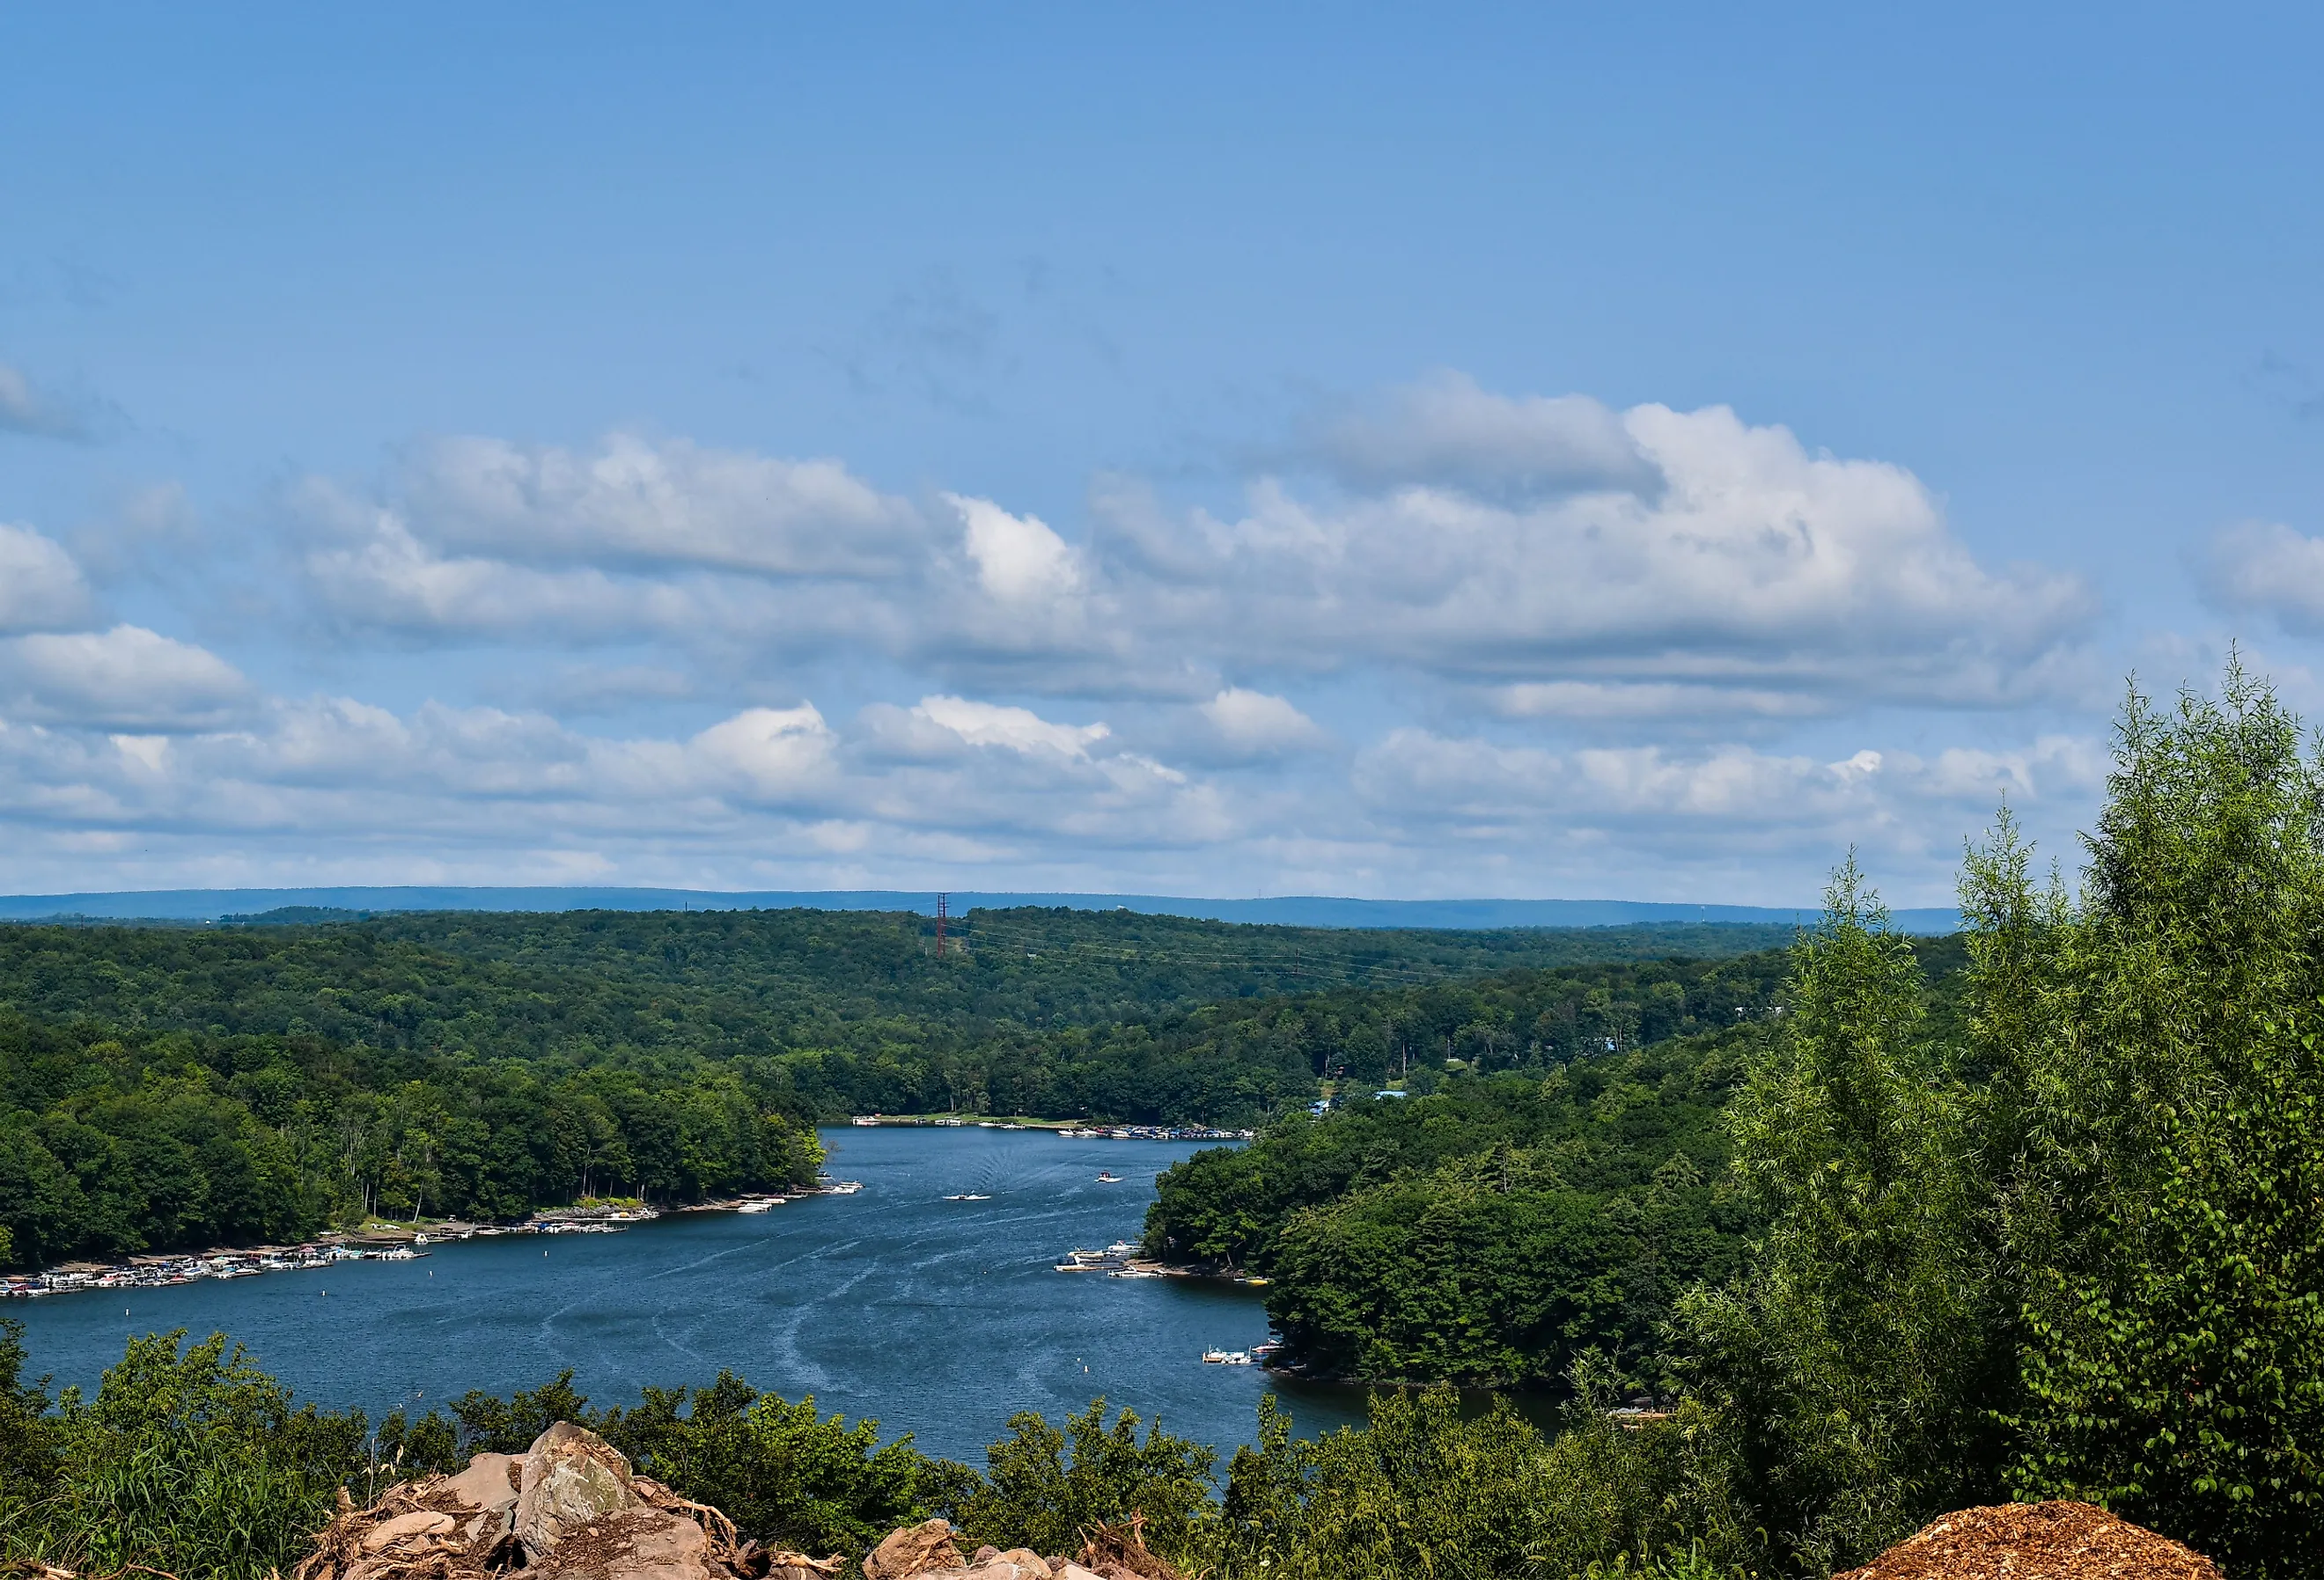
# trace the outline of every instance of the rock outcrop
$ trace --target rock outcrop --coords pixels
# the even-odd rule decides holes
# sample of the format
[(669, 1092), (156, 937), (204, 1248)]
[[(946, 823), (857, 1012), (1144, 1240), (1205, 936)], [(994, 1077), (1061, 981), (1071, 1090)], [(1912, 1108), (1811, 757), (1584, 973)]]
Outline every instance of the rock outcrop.
[(844, 1561), (761, 1548), (742, 1540), (720, 1511), (684, 1500), (648, 1477), (636, 1475), (625, 1457), (596, 1434), (561, 1421), (541, 1435), (523, 1455), (480, 1454), (459, 1474), (395, 1484), (367, 1508), (357, 1510), (343, 1492), (339, 1513), (317, 1538), (317, 1551), (295, 1570), (295, 1580), (498, 1580), (521, 1568), (527, 1580), (831, 1580), (844, 1568)]
[[(845, 1563), (744, 1542), (724, 1514), (636, 1474), (627, 1458), (594, 1432), (560, 1421), (537, 1438), (525, 1455), (480, 1454), (459, 1474), (398, 1483), (366, 1508), (356, 1509), (343, 1492), (338, 1513), (316, 1539), (316, 1552), (295, 1569), (294, 1580), (840, 1580)], [(1145, 1548), (1139, 1522), (1097, 1528), (1075, 1559), (986, 1547), (965, 1557), (950, 1524), (936, 1519), (893, 1531), (862, 1562), (864, 1580), (1179, 1580), (1174, 1571)]]
[(2222, 1580), (2218, 1566), (2192, 1549), (2087, 1503), (2061, 1501), (1972, 1508), (1944, 1516), (1861, 1567), (1837, 1575), (1836, 1580)]

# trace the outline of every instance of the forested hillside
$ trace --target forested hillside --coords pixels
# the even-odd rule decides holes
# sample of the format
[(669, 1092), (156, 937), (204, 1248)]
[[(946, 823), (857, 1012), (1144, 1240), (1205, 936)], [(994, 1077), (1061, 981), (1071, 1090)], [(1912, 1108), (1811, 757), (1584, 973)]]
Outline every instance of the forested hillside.
[(1103, 1024), (1216, 1002), (1352, 986), (1397, 987), (1521, 967), (1683, 957), (1704, 960), (1784, 947), (1792, 929), (1695, 925), (1471, 933), (1250, 927), (1121, 912), (1030, 910), (976, 912), (954, 922), (944, 957), (935, 955), (932, 920), (914, 914), (815, 911), (401, 914), (346, 923), (198, 929), (0, 925), (0, 1001), (44, 1020), (87, 1015), (125, 1028), (315, 1034), (338, 1043), (422, 1051), (457, 1049), (490, 1056), (633, 1049), (770, 1052), (801, 1047), (881, 1049), (901, 1039), (931, 1046), (963, 1046), (1003, 1027), (1025, 1030)]
[[(1673, 937), (1716, 946), (1754, 937), (1747, 929), (1625, 929), (1583, 935), (1339, 935), (1060, 911), (1010, 914), (1010, 934), (972, 918), (967, 952), (936, 957), (916, 919), (821, 913), (434, 917), (228, 929), (0, 928), (0, 1218), (15, 1261), (295, 1237), (363, 1213), (503, 1217), (597, 1191), (677, 1203), (812, 1177), (814, 1123), (857, 1112), (962, 1111), (1160, 1122), (1255, 1123), (1312, 1099), (1324, 1079), (1378, 1082), (1411, 1067), (1425, 1086), (1451, 1056), (1486, 1068), (1537, 1063), (1581, 1047), (1627, 1046), (1758, 1012), (1780, 971), (1768, 954), (1710, 964), (1627, 959)], [(1230, 980), (1305, 983), (1330, 971), (1409, 984), (1185, 1005), (1185, 995)], [(1441, 974), (1474, 964), (1611, 954), (1623, 963), (1521, 968), (1456, 982)], [(1085, 1026), (1074, 1019), (1127, 1005), (1133, 1017)], [(1316, 938), (1340, 953), (1311, 959)]]
[[(1204, 1150), (1163, 1174), (1146, 1228), (1149, 1252), (1268, 1275), (1269, 1312), (1293, 1363), (1323, 1375), (1489, 1382), (1553, 1381), (1592, 1347), (1636, 1382), (1658, 1383), (1659, 1330), (1683, 1289), (1737, 1269), (1750, 1216), (1729, 1176), (1730, 1145), (1723, 1110), (1753, 1057), (1784, 1030), (1790, 956), (1769, 954), (1705, 967), (1638, 967), (1542, 994), (1550, 974), (1511, 974), (1464, 990), (1428, 989), (1406, 1000), (1461, 993), (1466, 1018), (1450, 1045), (1475, 1061), (1453, 1078), (1415, 1081), (1408, 1099), (1357, 1097), (1319, 1119), (1286, 1113), (1247, 1148)], [(1921, 940), (1914, 950), (1926, 1023), (1937, 1036), (1958, 1028), (1963, 949), (1956, 940)]]

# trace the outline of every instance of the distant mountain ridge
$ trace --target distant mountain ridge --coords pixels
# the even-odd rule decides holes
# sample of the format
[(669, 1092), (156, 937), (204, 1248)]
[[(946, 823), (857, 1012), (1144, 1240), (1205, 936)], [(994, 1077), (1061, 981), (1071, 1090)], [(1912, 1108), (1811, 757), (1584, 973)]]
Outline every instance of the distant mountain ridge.
[[(654, 888), (564, 887), (350, 886), (295, 888), (196, 889), (0, 896), (0, 920), (64, 919), (208, 921), (292, 908), (360, 912), (462, 910), (517, 911), (807, 909), (934, 912), (935, 892), (884, 890), (728, 892)], [(1476, 899), (1397, 901), (1317, 896), (1216, 899), (1124, 894), (951, 892), (953, 911), (1033, 906), (1131, 911), (1228, 922), (1351, 929), (1479, 929), (1613, 927), (1660, 922), (1806, 924), (1818, 915), (1814, 910), (1616, 901)], [(1894, 920), (1905, 932), (1943, 934), (1960, 930), (1960, 914), (1950, 907), (1898, 910)]]

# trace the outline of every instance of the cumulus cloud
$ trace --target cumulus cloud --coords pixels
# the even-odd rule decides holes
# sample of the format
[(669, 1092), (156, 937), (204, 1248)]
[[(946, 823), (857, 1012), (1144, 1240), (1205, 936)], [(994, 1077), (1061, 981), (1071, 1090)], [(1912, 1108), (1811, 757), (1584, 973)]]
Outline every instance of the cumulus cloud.
[(123, 624), (103, 632), (32, 633), (0, 642), (0, 696), (7, 696), (6, 711), (19, 717), (118, 731), (171, 731), (214, 727), (230, 718), (249, 696), (248, 683), (234, 667), (206, 650), (137, 626)]
[(2291, 632), (2311, 635), (2324, 631), (2324, 539), (2304, 535), (2282, 523), (2244, 522), (2215, 531), (2197, 557), (2198, 579), (2208, 601), (2225, 613), (2269, 616)]
[(1408, 485), (1454, 487), (1471, 494), (1519, 498), (1584, 491), (1652, 494), (1661, 482), (1660, 472), (1618, 412), (1586, 396), (1506, 398), (1488, 393), (1464, 374), (1447, 372), (1392, 393), (1372, 411), (1344, 418), (1323, 429), (1310, 452), (1343, 479), (1369, 488)]
[(1669, 852), (1743, 845), (1834, 853), (1850, 841), (1948, 854), (2000, 803), (2078, 808), (2102, 781), (2107, 760), (2101, 744), (2085, 737), (2050, 735), (2015, 752), (1950, 748), (1931, 755), (1866, 747), (1837, 759), (1727, 746), (1685, 753), (1661, 746), (1557, 750), (1397, 728), (1360, 755), (1353, 781), (1358, 795), (1379, 815), (1473, 833), (1517, 834), (1550, 827), (1613, 841), (1645, 841)]
[(969, 745), (999, 747), (1024, 754), (1046, 753), (1069, 758), (1086, 758), (1091, 748), (1111, 733), (1103, 722), (1080, 726), (1053, 723), (1025, 708), (984, 703), (950, 696), (927, 697), (911, 710), (914, 716), (954, 735)]
[(84, 624), (90, 614), (90, 592), (78, 567), (60, 544), (27, 526), (0, 523), (0, 633), (67, 629)]
[(761, 800), (796, 799), (825, 786), (832, 766), (835, 736), (812, 704), (787, 709), (759, 707), (746, 710), (698, 734), (691, 744), (696, 752), (737, 774), (754, 797)]
[(359, 503), (320, 483), (306, 490), (310, 582), (339, 618), (403, 633), (723, 645), (723, 651), (875, 655), (965, 687), (1059, 695), (1212, 698), (1225, 673), (1280, 684), (1333, 670), (1387, 668), (1465, 690), (1507, 717), (1794, 717), (1884, 703), (2000, 707), (2052, 699), (2078, 687), (2096, 598), (2076, 576), (1979, 561), (1952, 531), (1934, 494), (1903, 467), (1810, 452), (1784, 428), (1749, 425), (1726, 408), (1612, 410), (1581, 397), (1504, 397), (1446, 374), (1326, 429), (1310, 449), (1336, 481), (1318, 491), (1277, 476), (1253, 479), (1240, 514), (1172, 508), (1134, 481), (1107, 480), (1091, 501), (1095, 530), (1082, 541), (992, 499), (947, 493), (926, 516), (829, 463), (784, 461), (615, 437), (586, 454), (466, 439), (420, 451), (381, 504)]
[(588, 869), (626, 866), (649, 849), (720, 864), (727, 885), (745, 877), (739, 861), (822, 861), (836, 855), (998, 863), (1085, 860), (1093, 851), (1202, 847), (1235, 835), (1235, 818), (1218, 789), (1137, 753), (1111, 749), (1104, 725), (1060, 725), (1027, 712), (934, 698), (910, 716), (954, 742), (948, 756), (914, 761), (867, 751), (868, 733), (835, 728), (813, 705), (744, 708), (689, 735), (597, 735), (580, 733), (543, 714), (427, 703), (401, 714), (350, 698), (316, 698), (257, 704), (232, 726), (165, 735), (127, 725), (108, 735), (0, 718), (0, 818), (49, 829), (42, 848), (130, 828), (154, 838), (231, 839), (251, 845), (354, 839), (374, 849), (492, 850), (512, 867), (537, 872), (556, 860)]
[[(1622, 426), (1662, 481), (1650, 492), (1615, 489), (1515, 502), (1446, 484), (1315, 501), (1263, 481), (1239, 520), (1196, 514), (1182, 531), (1176, 584), (1150, 607), (1180, 638), (1229, 643), (1242, 662), (1323, 668), (1360, 661), (1392, 663), (1451, 679), (1512, 685), (1562, 681), (1688, 686), (1706, 699), (1731, 690), (1786, 691), (1853, 704), (1871, 700), (1997, 706), (2042, 697), (2059, 684), (2096, 609), (2092, 593), (2078, 577), (2024, 568), (1987, 568), (1950, 532), (1934, 496), (1903, 467), (1811, 454), (1784, 429), (1749, 426), (1723, 407), (1686, 413), (1647, 405), (1622, 413)], [(1198, 577), (1183, 562), (1192, 551), (1208, 559)], [(1154, 525), (1129, 524), (1123, 535), (1150, 539)]]
[(881, 494), (832, 459), (789, 460), (616, 433), (588, 453), (482, 438), (451, 438), (418, 447), (407, 457), (399, 480), (401, 504), (410, 531), (433, 548), (456, 554), (482, 554), (519, 562), (698, 566), (783, 577), (882, 577), (911, 571), (925, 533), (907, 502)]
[[(2078, 697), (2095, 598), (2080, 578), (1972, 555), (1926, 484), (1896, 464), (1828, 455), (1725, 409), (1612, 408), (1581, 396), (1504, 396), (1446, 374), (1312, 429), (1226, 506), (1199, 507), (1135, 479), (1102, 479), (1078, 520), (968, 493), (887, 494), (835, 460), (780, 458), (621, 433), (574, 448), (456, 438), (413, 447), (383, 479), (300, 483), (282, 498), (294, 570), (318, 618), (294, 632), (351, 668), (455, 642), (498, 644), (490, 662), (430, 670), (499, 707), (264, 695), (219, 655), (139, 625), (106, 625), (75, 558), (30, 527), (0, 528), (0, 818), (38, 821), (60, 841), (159, 836), (526, 852), (508, 871), (621, 872), (643, 881), (768, 882), (899, 882), (910, 863), (996, 864), (1012, 884), (1080, 871), (1080, 885), (1246, 890), (1258, 881), (1371, 892), (1574, 892), (1596, 872), (1623, 892), (1669, 864), (1761, 859), (1812, 875), (1850, 838), (1937, 871), (2002, 794), (2026, 808), (2083, 806), (2098, 782), (2089, 744), (2062, 736), (1994, 750), (1856, 739), (1849, 732), (1900, 705), (1988, 710), (1978, 737), (2007, 735), (2006, 709)], [(2282, 529), (2253, 529), (2214, 546), (2214, 596), (2324, 625), (2324, 549)], [(164, 490), (118, 531), (122, 568), (191, 531), (188, 501)], [(1307, 711), (1328, 690), (1344, 749)]]
[(1052, 605), (1074, 596), (1082, 585), (1070, 548), (1038, 517), (1013, 515), (990, 501), (948, 494), (944, 497), (960, 513), (965, 530), (965, 550), (976, 567), (979, 584), (999, 603), (1018, 607)]
[(1242, 688), (1228, 688), (1198, 707), (1220, 744), (1231, 753), (1248, 756), (1266, 756), (1312, 749), (1326, 744), (1328, 736), (1319, 725), (1285, 698)]

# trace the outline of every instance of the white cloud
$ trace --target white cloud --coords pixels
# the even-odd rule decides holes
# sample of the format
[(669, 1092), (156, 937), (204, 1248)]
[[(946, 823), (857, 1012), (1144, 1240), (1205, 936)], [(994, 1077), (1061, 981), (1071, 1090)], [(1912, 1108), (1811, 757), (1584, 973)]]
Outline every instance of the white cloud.
[(788, 709), (751, 708), (698, 734), (691, 743), (695, 751), (740, 775), (756, 797), (764, 800), (797, 798), (825, 786), (831, 773), (835, 737), (818, 710), (809, 704)]
[(1045, 523), (1036, 517), (1014, 515), (988, 500), (947, 494), (944, 497), (958, 511), (965, 527), (965, 550), (976, 565), (980, 584), (997, 602), (1010, 605), (1048, 606), (1072, 597), (1082, 584), (1071, 549)]
[(402, 506), (414, 533), (437, 549), (527, 562), (697, 566), (782, 577), (885, 577), (913, 569), (925, 533), (904, 501), (882, 495), (830, 459), (793, 460), (707, 448), (678, 439), (658, 443), (616, 432), (589, 453), (480, 438), (451, 438), (420, 447), (408, 457), (401, 476)]
[(59, 543), (27, 526), (0, 523), (0, 633), (69, 629), (86, 623), (91, 610), (89, 590), (78, 567)]
[(2324, 539), (2306, 536), (2282, 523), (2245, 522), (2214, 532), (2197, 559), (2198, 579), (2209, 602), (2227, 613), (2265, 614), (2293, 633), (2310, 635), (2324, 632)]
[(1222, 745), (1238, 753), (1259, 756), (1310, 749), (1322, 745), (1328, 738), (1321, 727), (1285, 698), (1242, 688), (1228, 688), (1200, 706), (1200, 710)]
[(1416, 484), (1450, 486), (1490, 496), (1525, 496), (1605, 490), (1647, 494), (1660, 485), (1659, 471), (1617, 412), (1586, 396), (1507, 398), (1487, 393), (1464, 374), (1447, 372), (1391, 393), (1377, 411), (1344, 419), (1326, 428), (1313, 448), (1338, 475), (1364, 487)]
[(207, 650), (126, 624), (97, 633), (35, 633), (0, 642), (0, 692), (5, 710), (20, 717), (115, 731), (168, 731), (214, 727), (229, 718), (247, 699), (249, 685), (235, 668)]
[(1684, 753), (1660, 746), (1554, 751), (1405, 728), (1395, 730), (1359, 757), (1353, 786), (1375, 815), (1400, 823), (1510, 836), (1546, 828), (1657, 847), (1665, 854), (1745, 846), (1837, 855), (1849, 843), (1945, 858), (2005, 800), (2049, 824), (2080, 813), (2102, 781), (2107, 759), (2101, 744), (2085, 737), (2047, 735), (2015, 752), (1947, 749), (1933, 756), (1864, 747), (1837, 760), (1729, 745)]
[(1515, 683), (1493, 688), (1489, 694), (1495, 711), (1513, 718), (1541, 718), (1663, 725), (1671, 720), (1711, 717), (1732, 728), (1738, 718), (1797, 718), (1832, 711), (1838, 700), (1829, 696), (1766, 688), (1690, 683), (1563, 680)]
[[(1727, 691), (1787, 692), (1856, 704), (1875, 700), (1998, 706), (2043, 697), (2065, 678), (2095, 604), (2078, 577), (2028, 569), (1988, 570), (1950, 532), (1937, 502), (1912, 474), (1891, 465), (1809, 455), (1784, 429), (1748, 427), (1723, 407), (1686, 413), (1645, 405), (1623, 414), (1622, 424), (1663, 481), (1651, 492), (1605, 491), (1514, 502), (1450, 485), (1414, 485), (1347, 498), (1307, 500), (1272, 482), (1253, 488), (1248, 514), (1230, 522), (1197, 513), (1185, 527), (1174, 583), (1146, 600), (1145, 615), (1173, 640), (1287, 670), (1372, 661), (1462, 681), (1684, 686), (1710, 705)], [(1156, 531), (1148, 521), (1122, 529), (1143, 541)], [(1208, 560), (1199, 578), (1184, 561), (1195, 551)]]
[(1316, 441), (1343, 487), (1305, 493), (1287, 478), (1257, 478), (1240, 515), (1172, 511), (1135, 484), (1110, 480), (1092, 501), (1098, 531), (1084, 543), (991, 500), (952, 494), (928, 522), (828, 462), (791, 462), (613, 437), (588, 455), (466, 439), (420, 451), (385, 505), (358, 505), (319, 484), (304, 494), (311, 583), (341, 620), (418, 635), (539, 637), (574, 644), (650, 641), (727, 656), (875, 654), (959, 688), (1202, 701), (1231, 673), (1270, 691), (1320, 672), (1381, 669), (1451, 688), (1507, 717), (1786, 719), (1885, 704), (2006, 707), (2076, 692), (2096, 598), (2080, 578), (2031, 568), (1983, 566), (1950, 531), (1937, 498), (1904, 467), (1809, 452), (1784, 428), (1748, 425), (1725, 408), (1611, 410), (1580, 397), (1508, 399), (1449, 375), (1400, 393)]
[[(1261, 883), (1408, 892), (1648, 892), (1767, 899), (1771, 871), (1797, 896), (1851, 838), (1928, 878), (2001, 796), (2045, 812), (2088, 803), (2098, 760), (2072, 736), (2008, 744), (2010, 708), (2080, 698), (2093, 595), (2078, 577), (1979, 561), (1923, 481), (1892, 463), (1834, 457), (1724, 410), (1612, 409), (1582, 397), (1503, 397), (1445, 374), (1314, 431), (1229, 509), (1176, 504), (1136, 481), (1103, 480), (1083, 525), (959, 493), (899, 500), (830, 460), (782, 459), (621, 434), (574, 449), (465, 438), (417, 446), (377, 489), (304, 483), (283, 513), (309, 609), (290, 665), (326, 657), (364, 697), (264, 698), (219, 655), (136, 625), (104, 631), (75, 559), (31, 528), (0, 528), (0, 824), (38, 825), (60, 841), (215, 841), (250, 850), (394, 849), (403, 861), (507, 860), (506, 873), (618, 873), (638, 882), (909, 882), (918, 862), (982, 866), (1006, 883), (1244, 891)], [(2241, 543), (2227, 596), (2324, 612), (2324, 550), (2276, 528)], [(189, 503), (166, 490), (115, 529), (124, 567), (190, 533)], [(1930, 703), (1987, 716), (1956, 729), (1886, 711)], [(452, 642), (495, 643), (491, 660), (406, 658)], [(1344, 752), (1309, 713), (1326, 694)], [(452, 686), (458, 700), (377, 706)], [(135, 596), (183, 584), (149, 573)]]
[(1110, 727), (1102, 722), (1079, 726), (1052, 723), (1025, 708), (989, 704), (950, 696), (929, 696), (910, 710), (915, 717), (952, 734), (969, 745), (999, 747), (1024, 754), (1046, 753), (1066, 758), (1087, 758), (1090, 748), (1109, 736)]

